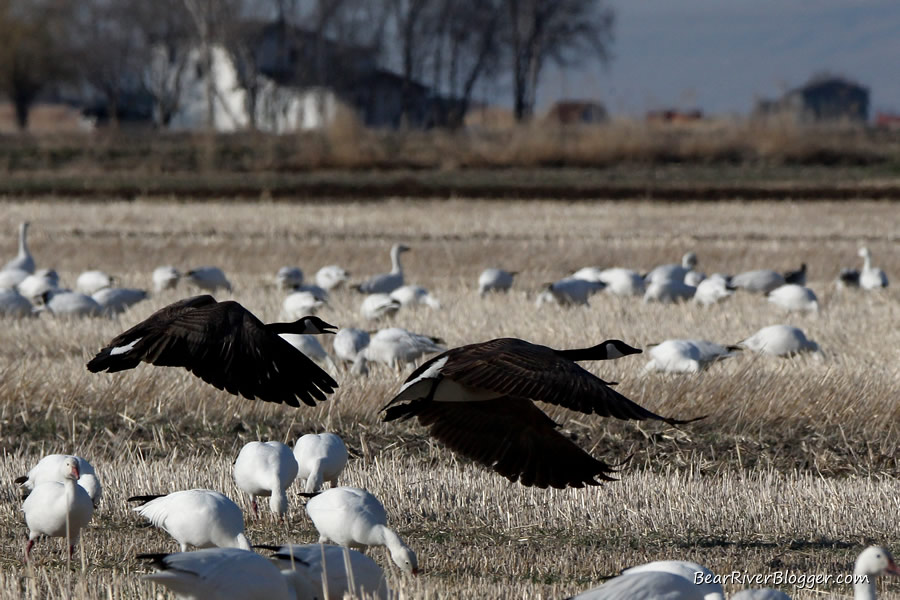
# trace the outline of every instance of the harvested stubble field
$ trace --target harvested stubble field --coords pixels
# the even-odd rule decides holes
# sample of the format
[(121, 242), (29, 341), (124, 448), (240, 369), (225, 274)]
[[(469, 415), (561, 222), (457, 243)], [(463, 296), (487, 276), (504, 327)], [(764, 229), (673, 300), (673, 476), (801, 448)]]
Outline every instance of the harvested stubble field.
[[(55, 267), (70, 286), (81, 269), (100, 268), (119, 276), (125, 286), (149, 287), (151, 270), (161, 264), (222, 266), (234, 285), (234, 297), (265, 320), (277, 320), (283, 294), (269, 285), (278, 266), (299, 264), (310, 276), (320, 265), (336, 263), (361, 276), (386, 270), (390, 243), (401, 240), (413, 248), (403, 261), (408, 280), (430, 288), (444, 308), (400, 311), (396, 325), (445, 338), (449, 346), (511, 335), (558, 347), (581, 347), (615, 336), (641, 347), (673, 337), (698, 337), (731, 344), (772, 323), (796, 324), (821, 345), (825, 357), (778, 360), (744, 354), (693, 376), (640, 376), (645, 356), (585, 365), (637, 402), (663, 415), (708, 418), (679, 429), (653, 423), (624, 423), (557, 410), (548, 412), (593, 455), (615, 463), (633, 454), (616, 483), (584, 490), (527, 489), (458, 459), (425, 436), (416, 423), (380, 423), (379, 410), (400, 386), (401, 375), (376, 366), (366, 380), (340, 373), (341, 389), (320, 407), (294, 409), (235, 399), (179, 370), (143, 367), (114, 376), (89, 374), (83, 364), (104, 342), (161, 306), (189, 293), (185, 288), (152, 298), (118, 319), (6, 321), (0, 346), (0, 480), (3, 484), (0, 596), (34, 598), (137, 598), (158, 594), (137, 579), (147, 569), (132, 558), (139, 552), (176, 551), (176, 544), (162, 533), (144, 527), (123, 501), (130, 495), (199, 487), (218, 488), (249, 509), (231, 480), (231, 464), (242, 444), (255, 439), (293, 440), (304, 432), (328, 430), (339, 432), (356, 453), (342, 483), (367, 487), (385, 502), (391, 523), (418, 553), (423, 574), (413, 579), (390, 568), (390, 583), (404, 598), (564, 598), (632, 564), (663, 558), (693, 559), (720, 573), (846, 574), (861, 547), (876, 542), (900, 549), (897, 408), (900, 299), (895, 288), (871, 294), (835, 290), (832, 281), (840, 266), (857, 266), (856, 249), (864, 242), (889, 275), (900, 276), (896, 205), (884, 203), (611, 203), (394, 200), (382, 203), (103, 202), (73, 204), (54, 198), (2, 205), (0, 248), (11, 256), (20, 220), (32, 221), (31, 246), (39, 267)], [(695, 250), (706, 273), (768, 267), (785, 270), (806, 262), (823, 309), (818, 317), (786, 315), (757, 296), (739, 295), (715, 307), (663, 306), (598, 295), (588, 308), (534, 307), (533, 298), (540, 285), (587, 265), (622, 265), (641, 269), (676, 260), (688, 249)], [(59, 540), (38, 543), (33, 567), (20, 562), (25, 530), (13, 478), (49, 452), (75, 452), (92, 460), (104, 485), (104, 498), (70, 568)], [(247, 521), (252, 543), (311, 542), (317, 535), (294, 494), (291, 515), (283, 525), (268, 518)], [(474, 291), (477, 274), (488, 265), (521, 271), (511, 294), (480, 299)], [(335, 325), (372, 327), (358, 316), (359, 295), (344, 290), (319, 315)], [(807, 590), (783, 586), (795, 598), (843, 597), (851, 590), (833, 583)], [(883, 596), (900, 598), (900, 584), (884, 582)], [(387, 567), (387, 555), (378, 549), (375, 559)]]

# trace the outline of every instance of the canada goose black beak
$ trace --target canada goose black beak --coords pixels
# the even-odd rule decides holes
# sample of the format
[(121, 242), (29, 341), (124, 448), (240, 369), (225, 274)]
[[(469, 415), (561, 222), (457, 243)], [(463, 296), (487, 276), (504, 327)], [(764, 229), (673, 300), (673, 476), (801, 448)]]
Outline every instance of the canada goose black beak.
[(319, 330), (321, 334), (336, 334), (338, 329), (336, 326), (327, 323), (319, 319), (317, 323), (315, 323)]

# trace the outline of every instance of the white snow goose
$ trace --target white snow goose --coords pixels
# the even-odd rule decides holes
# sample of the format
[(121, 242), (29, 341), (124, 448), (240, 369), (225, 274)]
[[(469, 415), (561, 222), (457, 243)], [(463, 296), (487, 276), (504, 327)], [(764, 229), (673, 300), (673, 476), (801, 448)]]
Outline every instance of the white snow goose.
[(90, 296), (101, 306), (102, 314), (109, 315), (117, 315), (123, 313), (132, 306), (148, 298), (148, 294), (145, 290), (132, 288), (125, 288), (109, 287), (97, 291)]
[(249, 550), (250, 544), (244, 534), (244, 522), (242, 512), (236, 503), (219, 492), (206, 489), (193, 489), (174, 492), (166, 495), (139, 495), (128, 498), (128, 502), (141, 502), (133, 510), (145, 517), (151, 524), (169, 533), (179, 544), (182, 552), (186, 551), (189, 545), (201, 548), (214, 547), (234, 547)]
[(285, 289), (292, 289), (303, 284), (304, 278), (304, 272), (298, 267), (294, 267), (284, 266), (279, 269), (274, 279), (275, 284), (278, 288)]
[(391, 256), (392, 268), (390, 272), (373, 276), (355, 288), (359, 291), (368, 294), (389, 294), (397, 288), (404, 284), (404, 276), (400, 259), (400, 254), (411, 249), (403, 244), (394, 244), (391, 249), (390, 256)]
[(335, 355), (341, 360), (347, 362), (355, 362), (362, 351), (369, 345), (371, 337), (368, 331), (356, 328), (340, 328), (333, 339), (333, 347)]
[(706, 306), (715, 304), (722, 300), (731, 296), (734, 292), (734, 288), (730, 286), (727, 278), (723, 275), (716, 273), (705, 279), (697, 285), (693, 298), (694, 302)]
[(138, 554), (136, 559), (149, 560), (156, 573), (141, 576), (141, 579), (169, 588), (179, 600), (304, 600), (312, 598), (315, 588), (309, 587), (305, 579), (290, 571), (282, 571), (266, 557), (246, 549), (228, 548), (210, 548), (197, 551), (166, 554)]
[(363, 351), (366, 361), (379, 362), (388, 366), (399, 369), (426, 354), (445, 351), (442, 339), (414, 333), (402, 328), (393, 327), (379, 330), (376, 334), (372, 336), (368, 345)]
[(697, 255), (693, 252), (688, 252), (683, 255), (681, 264), (670, 264), (657, 266), (644, 276), (644, 280), (646, 284), (655, 283), (661, 283), (667, 281), (678, 281), (683, 282), (687, 274), (692, 271), (698, 263)]
[(333, 433), (323, 433), (319, 434), (307, 434), (300, 437), (294, 447), (293, 454), (299, 468), (297, 477), (304, 482), (304, 493), (312, 493), (320, 490), (325, 481), (329, 481), (332, 487), (337, 486), (337, 479), (347, 464), (349, 456), (346, 446), (340, 437)]
[(273, 514), (282, 517), (287, 511), (288, 500), (286, 490), (298, 475), (298, 465), (290, 448), (281, 442), (275, 441), (264, 442), (252, 441), (243, 447), (234, 463), (233, 475), (236, 485), (251, 497), (251, 504), (254, 514), (258, 516), (257, 497), (269, 497), (269, 505)]
[(436, 298), (425, 288), (419, 285), (404, 285), (397, 288), (390, 293), (390, 297), (400, 302), (401, 306), (413, 306), (423, 304), (433, 309), (437, 310), (441, 309), (441, 302)]
[(182, 274), (173, 266), (167, 265), (158, 267), (153, 271), (152, 276), (155, 291), (158, 292), (169, 289), (175, 289)]
[(545, 402), (588, 414), (634, 420), (654, 419), (673, 424), (688, 423), (659, 416), (643, 408), (610, 388), (609, 384), (577, 365), (575, 361), (613, 359), (642, 352), (618, 340), (610, 340), (586, 349), (558, 350), (512, 338), (502, 338), (452, 349), (425, 362), (410, 375), (399, 392), (385, 407), (384, 421), (417, 417), (421, 425), (430, 426), (429, 433), (454, 451), (492, 469), (511, 480), (529, 486), (565, 488), (601, 484), (599, 480), (612, 480), (613, 468), (589, 455), (556, 429), (559, 425), (536, 407), (533, 401)]
[(112, 287), (115, 282), (115, 278), (103, 271), (99, 270), (89, 270), (81, 273), (77, 278), (75, 287), (77, 291), (86, 295), (92, 295), (96, 292), (102, 289)]
[(28, 273), (34, 273), (35, 269), (35, 261), (27, 246), (27, 233), (30, 223), (24, 222), (19, 225), (18, 252), (17, 256), (6, 263), (2, 270), (11, 270), (16, 269), (24, 271)]
[(74, 457), (66, 457), (58, 466), (57, 478), (61, 481), (46, 481), (36, 485), (24, 502), (22, 508), (29, 531), (28, 538), (25, 548), (25, 560), (29, 560), (31, 550), (37, 538), (41, 536), (66, 538), (69, 544), (69, 557), (71, 558), (74, 547), (77, 543), (82, 529), (90, 522), (94, 507), (88, 492), (75, 483), (80, 477), (78, 462)]
[[(310, 588), (316, 591), (317, 597), (327, 600), (342, 600), (348, 595), (361, 598), (376, 598), (380, 600), (386, 600), (390, 593), (383, 570), (373, 559), (358, 551), (340, 546), (320, 544), (312, 544), (298, 545), (292, 544), (281, 546), (256, 545), (255, 548), (265, 548), (275, 552), (269, 557), (282, 571), (295, 570), (308, 581)], [(323, 595), (326, 588), (328, 595)]]
[(314, 277), (317, 285), (322, 288), (329, 291), (341, 287), (347, 280), (350, 274), (344, 269), (337, 265), (326, 265), (319, 269)]
[(505, 292), (509, 290), (512, 285), (517, 272), (496, 268), (487, 268), (479, 275), (478, 282), (478, 290), (479, 296), (484, 296), (489, 292)]
[(601, 291), (605, 288), (605, 284), (599, 281), (590, 281), (568, 277), (552, 283), (547, 283), (535, 302), (539, 306), (545, 303), (555, 303), (566, 306), (582, 305), (588, 307), (590, 296), (597, 292)]
[(392, 298), (389, 294), (381, 293), (377, 293), (366, 296), (360, 306), (360, 313), (365, 319), (373, 321), (392, 316), (397, 313), (402, 306), (400, 302)]
[(319, 543), (330, 541), (348, 547), (386, 546), (394, 563), (404, 571), (414, 574), (418, 573), (418, 565), (415, 553), (403, 542), (396, 532), (386, 526), (387, 515), (383, 505), (375, 496), (366, 490), (354, 487), (336, 487), (320, 493), (311, 499), (306, 506), (307, 512), (320, 535)]
[(298, 406), (300, 401), (313, 407), (317, 400), (322, 401), (337, 387), (337, 383), (324, 370), (279, 336), (283, 333), (314, 334), (331, 333), (334, 327), (315, 317), (304, 317), (294, 322), (265, 324), (235, 301), (217, 302), (212, 296), (204, 295), (181, 300), (159, 310), (145, 320), (116, 337), (86, 365), (91, 372), (107, 371), (111, 373), (134, 368), (142, 361), (159, 366), (179, 366), (187, 369), (211, 385), (246, 398)]
[(644, 373), (656, 371), (672, 373), (696, 373), (705, 369), (715, 362), (734, 356), (736, 352), (742, 349), (738, 346), (727, 346), (704, 340), (680, 339), (672, 339), (653, 346), (649, 352), (651, 359), (645, 366), (643, 370)]
[(738, 344), (758, 353), (776, 356), (792, 356), (804, 352), (818, 353), (820, 349), (817, 343), (808, 339), (805, 333), (799, 328), (786, 325), (773, 325), (761, 329)]
[(39, 269), (22, 280), (17, 286), (18, 291), (29, 300), (34, 301), (43, 297), (46, 292), (51, 291), (55, 291), (59, 289), (59, 275), (54, 269)]
[(730, 285), (750, 292), (757, 293), (766, 294), (786, 283), (785, 278), (782, 274), (772, 270), (763, 269), (744, 272), (733, 276), (730, 280)]
[(864, 259), (864, 265), (862, 270), (860, 271), (859, 282), (860, 287), (867, 290), (883, 288), (888, 286), (888, 280), (884, 271), (880, 268), (872, 267), (871, 260), (871, 253), (868, 248), (864, 247), (859, 249), (859, 256)]
[(220, 268), (212, 266), (204, 266), (189, 270), (185, 275), (194, 285), (204, 290), (213, 292), (221, 288), (231, 292), (232, 288), (231, 284), (226, 277), (224, 273)]
[(337, 368), (334, 362), (316, 336), (305, 334), (279, 334), (281, 337), (306, 356), (332, 373), (336, 372)]
[(795, 284), (786, 284), (771, 291), (767, 294), (768, 301), (790, 312), (818, 312), (819, 306), (815, 293), (810, 288)]
[(66, 291), (51, 291), (45, 291), (41, 298), (43, 303), (37, 307), (41, 310), (48, 311), (55, 316), (68, 317), (86, 317), (99, 316), (102, 312), (102, 306), (92, 297), (78, 292)]
[(52, 454), (44, 457), (23, 476), (17, 478), (13, 481), (29, 491), (34, 489), (39, 484), (50, 481), (62, 482), (68, 471), (63, 470), (63, 464), (67, 458), (73, 458), (78, 462), (79, 476), (77, 483), (88, 492), (95, 508), (99, 505), (102, 495), (102, 487), (92, 465), (85, 459), (76, 455)]
[(14, 289), (0, 289), (0, 317), (6, 317), (21, 318), (33, 316), (34, 312), (34, 308), (30, 301)]

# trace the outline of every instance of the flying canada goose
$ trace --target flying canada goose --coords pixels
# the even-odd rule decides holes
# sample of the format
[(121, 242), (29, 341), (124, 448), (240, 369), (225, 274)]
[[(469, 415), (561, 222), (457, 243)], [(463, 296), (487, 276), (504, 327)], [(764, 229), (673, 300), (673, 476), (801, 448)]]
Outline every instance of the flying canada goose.
[(429, 433), (454, 451), (491, 468), (512, 481), (518, 480), (525, 486), (580, 487), (600, 484), (599, 480), (612, 480), (613, 467), (592, 457), (555, 429), (558, 425), (534, 405), (535, 400), (589, 414), (639, 420), (650, 419), (661, 420), (674, 425), (690, 422), (661, 417), (643, 408), (610, 388), (609, 384), (577, 365), (574, 361), (612, 359), (642, 352), (618, 340), (608, 340), (591, 348), (559, 350), (513, 338), (502, 338), (452, 349), (427, 361), (412, 373), (398, 393), (385, 407), (384, 421), (417, 417), (421, 425), (430, 426)]
[(24, 221), (19, 228), (18, 251), (16, 258), (10, 260), (3, 266), (3, 270), (19, 269), (28, 273), (33, 273), (35, 269), (35, 262), (33, 257), (29, 251), (27, 245), (27, 234), (29, 223)]
[(304, 317), (293, 322), (265, 324), (235, 301), (217, 302), (211, 295), (201, 295), (176, 302), (159, 310), (142, 322), (116, 337), (86, 365), (91, 372), (107, 371), (112, 373), (134, 368), (142, 361), (159, 366), (181, 366), (217, 388), (247, 398), (299, 406), (298, 400), (310, 406), (324, 399), (338, 387), (333, 378), (277, 334), (284, 333), (314, 334), (331, 333), (334, 327), (315, 317)]
[(391, 256), (392, 268), (389, 273), (375, 275), (356, 287), (358, 291), (368, 294), (389, 294), (394, 290), (404, 284), (404, 277), (402, 267), (400, 260), (400, 254), (411, 249), (403, 244), (394, 244), (391, 249), (390, 256)]

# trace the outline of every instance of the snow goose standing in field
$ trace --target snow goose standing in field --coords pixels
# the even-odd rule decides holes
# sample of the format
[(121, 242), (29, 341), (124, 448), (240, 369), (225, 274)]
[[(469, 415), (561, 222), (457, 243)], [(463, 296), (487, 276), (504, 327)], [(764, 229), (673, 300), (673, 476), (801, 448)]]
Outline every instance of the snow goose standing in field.
[(502, 338), (452, 349), (425, 362), (409, 376), (397, 395), (385, 407), (384, 421), (417, 417), (420, 424), (429, 427), (429, 434), (456, 452), (492, 469), (511, 480), (529, 486), (565, 488), (600, 484), (599, 480), (611, 480), (615, 469), (589, 455), (556, 429), (559, 425), (536, 407), (533, 401), (545, 402), (588, 414), (634, 420), (655, 419), (675, 425), (688, 422), (661, 417), (643, 408), (615, 391), (604, 381), (577, 365), (575, 361), (613, 359), (642, 352), (618, 340), (608, 340), (590, 348), (559, 350), (513, 338)]
[(306, 291), (294, 291), (283, 299), (281, 317), (287, 319), (292, 320), (297, 319), (305, 315), (315, 314), (320, 307), (324, 305), (324, 302), (316, 297), (312, 292)]
[(114, 277), (100, 270), (89, 270), (81, 273), (77, 278), (75, 287), (76, 291), (86, 295), (92, 295), (96, 292), (102, 289), (111, 287), (115, 281)]
[(368, 294), (389, 294), (394, 290), (404, 284), (404, 277), (402, 267), (400, 260), (400, 254), (411, 249), (403, 244), (394, 244), (391, 249), (390, 256), (391, 254), (392, 268), (390, 273), (375, 275), (364, 282), (357, 287), (358, 291)]
[(725, 346), (704, 340), (672, 339), (653, 346), (649, 352), (651, 359), (643, 369), (644, 373), (655, 371), (674, 373), (696, 373), (706, 368), (713, 363), (735, 355), (734, 351), (741, 350), (738, 346)]
[(43, 297), (43, 295), (49, 291), (55, 291), (59, 289), (59, 277), (56, 271), (52, 269), (40, 269), (30, 275), (18, 284), (17, 289), (23, 296), (34, 302)]
[(538, 296), (537, 305), (549, 302), (567, 306), (572, 305), (578, 305), (589, 306), (589, 296), (604, 289), (606, 285), (601, 282), (568, 277), (546, 285), (541, 295)]
[(324, 481), (329, 481), (332, 487), (337, 486), (337, 478), (346, 466), (349, 456), (346, 446), (340, 437), (333, 433), (322, 433), (320, 434), (307, 434), (300, 437), (294, 447), (293, 453), (299, 468), (297, 477), (305, 482), (304, 489), (305, 493), (312, 493), (318, 491), (322, 488)]
[(688, 252), (683, 256), (681, 265), (675, 264), (670, 264), (658, 266), (651, 270), (644, 278), (645, 284), (656, 283), (661, 283), (667, 281), (675, 281), (684, 282), (685, 277), (698, 263), (697, 255), (693, 252)]
[(16, 257), (5, 264), (2, 270), (11, 270), (16, 269), (29, 273), (34, 273), (35, 269), (35, 262), (27, 246), (27, 233), (29, 226), (29, 222), (22, 222), (19, 227), (18, 248), (18, 253)]
[(211, 385), (246, 398), (298, 406), (300, 401), (312, 407), (338, 387), (332, 377), (281, 337), (280, 333), (317, 334), (331, 333), (335, 328), (316, 317), (304, 317), (292, 323), (263, 323), (235, 301), (217, 302), (212, 296), (204, 295), (181, 300), (162, 308), (143, 321), (111, 340), (86, 366), (92, 372), (106, 371), (113, 373), (137, 367), (141, 361), (156, 365), (184, 367)]
[(141, 576), (141, 579), (155, 583), (171, 590), (179, 600), (308, 600), (314, 598), (315, 588), (309, 587), (305, 579), (298, 581), (296, 573), (280, 570), (272, 561), (250, 550), (231, 548), (210, 548), (197, 551), (166, 554), (139, 554), (136, 559), (151, 560), (155, 573)]
[(104, 288), (92, 294), (92, 298), (101, 306), (102, 313), (108, 315), (115, 315), (123, 313), (132, 306), (148, 298), (148, 294), (145, 290), (129, 288)]
[(808, 339), (801, 329), (786, 325), (772, 325), (762, 329), (738, 344), (755, 352), (777, 356), (789, 356), (805, 352), (819, 353), (820, 349), (817, 343)]
[(32, 316), (34, 308), (30, 301), (14, 289), (0, 289), (0, 317), (14, 317), (19, 318)]
[(88, 492), (75, 483), (80, 477), (78, 462), (75, 457), (66, 457), (58, 467), (57, 479), (37, 484), (23, 503), (22, 508), (29, 531), (28, 540), (25, 547), (25, 560), (29, 559), (31, 549), (39, 536), (58, 537), (66, 538), (69, 543), (69, 558), (78, 541), (81, 531), (91, 520), (94, 506)]
[[(255, 546), (259, 548), (265, 548), (275, 551), (270, 558), (284, 572), (295, 568), (301, 576), (306, 577), (310, 587), (321, 597), (327, 600), (343, 600), (346, 595), (362, 598), (376, 598), (380, 600), (387, 600), (390, 593), (383, 570), (374, 560), (358, 551), (339, 546), (318, 544), (292, 545), (281, 546)], [(323, 583), (327, 585), (327, 596), (321, 596), (324, 587)]]
[(750, 292), (757, 293), (766, 294), (779, 287), (785, 285), (785, 279), (783, 275), (773, 270), (755, 270), (741, 273), (733, 276), (730, 281), (732, 287), (746, 290)]
[(4, 269), (0, 271), (0, 290), (5, 289), (17, 289), (20, 283), (26, 279), (31, 274), (26, 271), (19, 269)]
[(77, 292), (65, 291), (47, 291), (42, 296), (43, 304), (43, 308), (56, 316), (87, 317), (100, 315), (103, 309), (101, 305), (91, 297)]
[(514, 271), (508, 271), (497, 268), (487, 268), (479, 275), (478, 282), (478, 294), (483, 297), (489, 292), (504, 292), (509, 290), (513, 283), (514, 278), (518, 273)]
[(644, 302), (658, 302), (666, 304), (690, 300), (695, 294), (697, 288), (689, 285), (680, 280), (670, 279), (672, 280), (654, 281), (647, 284), (643, 299)]
[(804, 261), (801, 265), (800, 269), (796, 270), (788, 271), (783, 274), (786, 284), (795, 284), (805, 286), (807, 279), (807, 265)]
[(153, 271), (152, 278), (155, 292), (160, 292), (164, 290), (175, 288), (181, 276), (180, 272), (173, 266), (168, 265), (158, 267)]
[(292, 289), (303, 284), (304, 278), (304, 272), (298, 267), (292, 267), (284, 266), (279, 269), (275, 276), (275, 285), (282, 289)]
[(360, 354), (370, 343), (370, 335), (367, 331), (356, 328), (343, 328), (338, 330), (333, 340), (333, 348), (336, 356), (341, 360), (347, 362), (355, 362)]
[(316, 285), (328, 291), (341, 287), (348, 279), (350, 274), (338, 265), (327, 265), (319, 269), (315, 276)]
[(815, 293), (809, 288), (795, 284), (786, 284), (773, 290), (767, 294), (768, 301), (789, 311), (794, 312), (818, 312), (819, 308), (818, 302)]
[(319, 543), (330, 541), (345, 546), (365, 548), (369, 546), (386, 546), (394, 563), (404, 571), (417, 575), (418, 569), (416, 555), (401, 539), (394, 531), (386, 526), (387, 515), (383, 505), (375, 496), (366, 490), (354, 487), (335, 487), (321, 493), (310, 499), (306, 506), (307, 512), (320, 535)]
[(23, 476), (16, 478), (15, 483), (28, 490), (32, 490), (39, 484), (50, 481), (57, 481), (62, 482), (64, 478), (63, 463), (70, 458), (75, 459), (79, 468), (79, 476), (77, 483), (87, 491), (92, 500), (94, 507), (98, 507), (102, 494), (102, 487), (92, 465), (85, 459), (76, 455), (52, 454), (44, 457)]
[(431, 353), (442, 352), (447, 349), (441, 345), (443, 341), (439, 338), (413, 333), (405, 329), (393, 327), (380, 330), (370, 338), (370, 343), (363, 351), (367, 360), (371, 362), (379, 362), (394, 368), (400, 369), (407, 364), (415, 361), (422, 356)]
[(234, 463), (234, 479), (237, 486), (251, 497), (251, 505), (255, 516), (259, 514), (256, 500), (258, 496), (269, 497), (269, 503), (272, 513), (281, 517), (287, 512), (288, 504), (286, 489), (292, 484), (298, 473), (298, 465), (290, 448), (281, 442), (275, 441), (264, 442), (252, 441), (243, 447)]
[(142, 495), (129, 497), (128, 502), (141, 502), (133, 509), (155, 526), (169, 533), (179, 544), (182, 552), (186, 551), (189, 545), (201, 548), (214, 547), (233, 547), (251, 550), (250, 544), (244, 534), (244, 522), (241, 510), (235, 502), (219, 492), (205, 489), (194, 489), (174, 492), (167, 495)]
[(401, 307), (401, 303), (393, 298), (388, 294), (382, 293), (377, 293), (366, 296), (360, 307), (360, 312), (363, 317), (368, 320), (379, 320), (386, 317), (394, 315)]
[(306, 334), (279, 334), (282, 338), (313, 361), (321, 365), (331, 373), (335, 373), (337, 369), (336, 365), (323, 346), (315, 336)]
[(694, 302), (706, 306), (718, 303), (720, 301), (733, 295), (734, 291), (728, 284), (727, 279), (722, 274), (714, 274), (699, 283), (693, 296)]
[(215, 291), (222, 287), (230, 293), (232, 290), (232, 286), (221, 269), (213, 266), (196, 267), (188, 271), (185, 275), (195, 286), (207, 291)]
[(864, 265), (859, 277), (859, 284), (861, 288), (868, 290), (888, 287), (888, 280), (884, 271), (879, 268), (872, 267), (871, 262), (871, 254), (867, 246), (859, 249), (859, 256), (864, 259)]
[(441, 308), (441, 303), (427, 290), (423, 287), (418, 285), (405, 285), (395, 289), (390, 293), (390, 297), (400, 302), (402, 306), (413, 306), (419, 304), (424, 304), (436, 310)]

